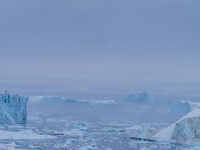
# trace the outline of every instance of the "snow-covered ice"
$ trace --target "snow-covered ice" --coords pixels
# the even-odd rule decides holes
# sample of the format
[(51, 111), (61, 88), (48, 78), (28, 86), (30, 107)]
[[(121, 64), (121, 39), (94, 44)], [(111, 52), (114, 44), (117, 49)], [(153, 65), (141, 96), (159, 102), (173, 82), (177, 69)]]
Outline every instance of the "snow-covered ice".
[(162, 130), (156, 135), (153, 137), (160, 140), (166, 140), (170, 141), (174, 140), (178, 142), (186, 142), (193, 143), (196, 141), (200, 141), (200, 126), (199, 128), (200, 120), (200, 109), (196, 108), (195, 109), (174, 123), (172, 124), (168, 127)]

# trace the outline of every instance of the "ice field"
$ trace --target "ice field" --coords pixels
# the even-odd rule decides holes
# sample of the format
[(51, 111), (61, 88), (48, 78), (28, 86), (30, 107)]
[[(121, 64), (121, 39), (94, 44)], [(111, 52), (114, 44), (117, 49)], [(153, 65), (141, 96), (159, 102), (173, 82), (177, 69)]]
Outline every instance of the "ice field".
[[(63, 150), (133, 150), (149, 148), (149, 150), (173, 150), (175, 145), (176, 148), (191, 148), (191, 145), (183, 145), (171, 144), (169, 136), (170, 132), (167, 134), (163, 134), (169, 139), (162, 139), (163, 133), (169, 126), (193, 110), (190, 109), (198, 108), (198, 104), (179, 101), (158, 100), (145, 93), (135, 93), (122, 100), (79, 100), (67, 99), (63, 97), (54, 97), (50, 96), (46, 97), (40, 96), (36, 96), (30, 97), (27, 107), (27, 122), (23, 125), (1, 125), (0, 132), (0, 148), (3, 150), (17, 149), (26, 150)], [(155, 142), (149, 141), (144, 142), (131, 139), (134, 137), (159, 140)]]

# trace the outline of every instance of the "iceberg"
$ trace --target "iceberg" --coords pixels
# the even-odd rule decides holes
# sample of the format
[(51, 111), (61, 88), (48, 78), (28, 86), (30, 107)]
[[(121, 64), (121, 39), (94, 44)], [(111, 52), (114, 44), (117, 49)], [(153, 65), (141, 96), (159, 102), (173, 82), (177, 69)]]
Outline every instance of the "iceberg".
[(155, 134), (154, 138), (161, 140), (175, 141), (179, 143), (195, 143), (200, 141), (200, 125), (199, 127), (200, 121), (200, 109), (195, 109), (189, 113), (188, 114), (166, 128), (162, 130), (156, 135)]
[(77, 104), (75, 103), (80, 104), (103, 104), (107, 105), (112, 104), (117, 104), (117, 102), (116, 101), (112, 99), (108, 99), (104, 100), (105, 99), (100, 100), (90, 99), (92, 100), (80, 99), (72, 99), (63, 97), (55, 96), (31, 96), (30, 98), (30, 102), (33, 103), (37, 103), (46, 102), (55, 103), (53, 102), (58, 103), (64, 103), (62, 104), (72, 103)]
[(127, 96), (125, 100), (129, 102), (148, 102), (152, 100), (152, 97), (146, 92), (137, 92), (139, 93), (134, 93)]
[(28, 97), (21, 96), (17, 95), (12, 95), (5, 91), (4, 93), (0, 94), (0, 124), (25, 124), (27, 119), (27, 107)]
[(192, 107), (190, 103), (189, 102), (181, 101), (174, 100), (173, 102), (173, 100), (169, 102), (171, 111), (175, 113), (181, 113), (179, 112), (187, 113), (191, 111)]
[(164, 99), (162, 99), (158, 97), (151, 96), (149, 93), (145, 92), (136, 92), (138, 93), (134, 93), (127, 96), (124, 101), (127, 102), (135, 104), (143, 105), (144, 106), (159, 107), (168, 107), (170, 112), (172, 112), (178, 114), (187, 113), (191, 111), (191, 104), (190, 104), (187, 102), (179, 100), (171, 100), (163, 98)]

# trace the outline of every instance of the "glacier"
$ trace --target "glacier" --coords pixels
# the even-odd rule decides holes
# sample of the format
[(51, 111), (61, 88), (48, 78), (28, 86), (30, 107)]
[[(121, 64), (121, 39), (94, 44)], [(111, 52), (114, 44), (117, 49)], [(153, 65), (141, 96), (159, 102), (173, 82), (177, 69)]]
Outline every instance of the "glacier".
[(18, 94), (13, 94), (13, 95), (6, 91), (5, 92), (0, 94), (0, 124), (25, 124), (27, 120), (27, 107), (28, 97), (22, 96), (16, 95)]

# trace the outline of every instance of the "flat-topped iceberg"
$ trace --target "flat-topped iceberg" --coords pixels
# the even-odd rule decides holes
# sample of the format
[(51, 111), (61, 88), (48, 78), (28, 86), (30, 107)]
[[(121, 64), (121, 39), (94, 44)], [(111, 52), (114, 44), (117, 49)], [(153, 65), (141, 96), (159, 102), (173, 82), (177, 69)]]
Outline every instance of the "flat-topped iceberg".
[(56, 96), (31, 96), (30, 98), (30, 102), (33, 103), (47, 102), (54, 103), (61, 103), (66, 104), (70, 103), (83, 104), (106, 104), (104, 105), (113, 104), (117, 104), (117, 102), (115, 100), (111, 99), (106, 99), (106, 100), (104, 99), (100, 100), (102, 99), (98, 100), (94, 99), (93, 100), (81, 99), (74, 99), (62, 97)]
[(153, 100), (153, 98), (146, 92), (136, 92), (138, 93), (133, 93), (128, 95), (125, 100), (131, 102), (149, 102)]
[(21, 96), (17, 95), (13, 95), (5, 91), (4, 93), (0, 94), (0, 124), (25, 124), (27, 119), (27, 107), (28, 97)]
[(137, 104), (143, 106), (147, 105), (146, 106), (150, 107), (150, 106), (158, 108), (164, 106), (169, 108), (171, 112), (178, 113), (189, 113), (187, 112), (191, 111), (191, 106), (188, 102), (177, 100), (164, 99), (157, 97), (155, 97), (144, 91), (145, 92), (138, 92), (130, 94), (124, 99), (124, 102), (133, 103), (135, 105)]

